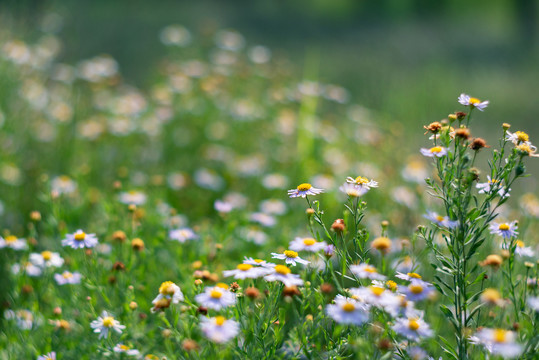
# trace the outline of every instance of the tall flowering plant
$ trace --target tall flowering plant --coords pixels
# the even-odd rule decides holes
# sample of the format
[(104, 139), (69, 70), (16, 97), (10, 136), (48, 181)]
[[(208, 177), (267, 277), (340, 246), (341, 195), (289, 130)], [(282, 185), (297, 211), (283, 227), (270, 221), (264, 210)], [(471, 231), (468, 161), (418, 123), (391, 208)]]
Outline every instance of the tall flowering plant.
[[(482, 342), (481, 337), (470, 336), (472, 329), (487, 325), (481, 316), (481, 309), (485, 302), (481, 300), (486, 274), (478, 265), (478, 251), (485, 246), (490, 233), (502, 237), (507, 249), (514, 252), (518, 227), (517, 222), (496, 222), (500, 207), (510, 199), (511, 188), (517, 179), (525, 176), (526, 169), (524, 163), (527, 156), (535, 156), (536, 148), (531, 143), (527, 134), (519, 131), (511, 133), (509, 124), (503, 124), (499, 147), (490, 153), (486, 181), (482, 182), (483, 176), (476, 166), (478, 153), (489, 147), (484, 139), (472, 136), (469, 126), (475, 110), (484, 111), (489, 101), (484, 101), (462, 94), (458, 100), (468, 111), (451, 114), (445, 123), (435, 122), (425, 126), (433, 147), (420, 149), (423, 156), (431, 157), (436, 170), (436, 179), (426, 178), (431, 195), (440, 200), (442, 213), (430, 212), (427, 217), (431, 222), (431, 226), (419, 228), (420, 236), (425, 240), (431, 253), (437, 261), (432, 265), (435, 270), (435, 285), (445, 300), (440, 308), (455, 330), (455, 342), (441, 337), (442, 347), (450, 359), (468, 359), (470, 342)], [(516, 297), (510, 272), (507, 268), (504, 272), (510, 283), (508, 295), (514, 303), (514, 318), (518, 319), (521, 305)], [(508, 341), (507, 330), (497, 329), (498, 338), (492, 341), (496, 344)], [(514, 343), (514, 347), (501, 355), (509, 356), (510, 350), (519, 353), (523, 350)]]

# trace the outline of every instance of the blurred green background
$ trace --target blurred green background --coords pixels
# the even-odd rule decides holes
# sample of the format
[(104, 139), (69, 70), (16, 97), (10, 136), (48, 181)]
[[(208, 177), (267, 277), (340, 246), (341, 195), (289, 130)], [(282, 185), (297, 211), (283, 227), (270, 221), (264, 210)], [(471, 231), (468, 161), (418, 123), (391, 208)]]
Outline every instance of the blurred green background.
[(489, 121), (482, 124), (483, 129), (489, 129), (494, 124), (509, 122), (524, 128), (531, 134), (537, 133), (537, 115), (539, 111), (536, 90), (539, 79), (539, 55), (537, 21), (539, 14), (539, 2), (532, 0), (481, 0), (472, 2), (461, 0), (384, 0), (380, 1), (338, 0), (248, 1), (244, 0), (158, 1), (1, 1), (2, 9), (15, 17), (10, 25), (22, 31), (39, 19), (43, 12), (54, 10), (65, 18), (59, 35), (66, 42), (60, 60), (72, 63), (102, 53), (110, 54), (119, 61), (123, 75), (134, 85), (145, 86), (155, 74), (146, 71), (158, 62), (166, 49), (157, 41), (159, 30), (168, 24), (179, 23), (191, 29), (194, 34), (207, 32), (217, 28), (231, 28), (240, 31), (249, 43), (259, 43), (270, 47), (276, 53), (287, 53), (300, 74), (306, 61), (317, 64), (318, 80), (341, 84), (349, 89), (354, 100), (367, 107), (381, 112), (385, 117), (398, 120), (409, 129), (406, 134), (418, 134), (418, 126), (440, 118), (440, 114), (457, 108), (456, 102), (451, 102), (462, 91), (484, 99), (489, 99), (492, 105), (488, 114)]

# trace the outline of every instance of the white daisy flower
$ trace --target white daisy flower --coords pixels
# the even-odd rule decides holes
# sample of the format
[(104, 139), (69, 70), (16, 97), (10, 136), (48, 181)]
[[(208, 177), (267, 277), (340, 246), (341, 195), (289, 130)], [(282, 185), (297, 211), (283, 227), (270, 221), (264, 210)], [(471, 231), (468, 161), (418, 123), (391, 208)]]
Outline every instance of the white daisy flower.
[(317, 252), (323, 250), (327, 245), (325, 241), (318, 242), (313, 238), (305, 238), (297, 237), (289, 244), (289, 249), (296, 251), (304, 251)]
[(395, 294), (396, 298), (398, 301), (387, 304), (383, 309), (390, 314), (394, 318), (398, 317), (417, 318), (422, 316), (422, 312), (414, 308), (414, 304), (415, 305), (413, 301), (409, 301), (405, 295), (399, 294)]
[(489, 100), (481, 102), (479, 99), (470, 96), (466, 94), (463, 93), (459, 96), (458, 101), (459, 103), (465, 106), (468, 106), (476, 108), (481, 111), (483, 111), (489, 104)]
[(292, 250), (286, 250), (281, 254), (275, 253), (271, 253), (272, 257), (281, 260), (285, 260), (285, 263), (294, 266), (298, 263), (305, 265), (309, 264), (309, 261), (303, 259), (299, 257), (297, 252)]
[(515, 342), (516, 336), (514, 332), (501, 329), (497, 329), (483, 328), (477, 332), (474, 336), (470, 338), (470, 343), (483, 345), (487, 350), (489, 352), (494, 355), (499, 355), (505, 358), (513, 358), (518, 356), (523, 352), (523, 347), (519, 344)]
[(250, 264), (245, 263), (237, 265), (237, 269), (223, 271), (223, 276), (226, 277), (234, 276), (235, 279), (258, 278), (268, 274), (268, 269), (257, 266), (256, 267)]
[(69, 246), (75, 249), (85, 248), (92, 248), (98, 244), (98, 240), (95, 234), (87, 234), (79, 229), (75, 233), (66, 235), (66, 239), (62, 240), (62, 246)]
[(129, 356), (136, 356), (140, 355), (140, 352), (136, 349), (134, 349), (129, 346), (119, 343), (113, 349), (114, 352), (119, 353), (123, 353)]
[(4, 318), (7, 320), (14, 320), (19, 328), (22, 330), (29, 330), (36, 327), (41, 324), (41, 319), (35, 317), (31, 311), (23, 309), (18, 310), (6, 310), (4, 313)]
[[(535, 253), (532, 247), (526, 247), (524, 242), (521, 240), (516, 240), (515, 254), (516, 254), (522, 257), (534, 257)], [(509, 244), (502, 244), (502, 249), (510, 250), (509, 249)]]
[(236, 304), (236, 295), (227, 289), (219, 286), (214, 287), (206, 287), (203, 293), (197, 294), (195, 297), (195, 301), (204, 307), (216, 310), (221, 310), (221, 309)]
[(371, 265), (364, 263), (357, 265), (351, 265), (350, 268), (351, 272), (356, 276), (363, 279), (366, 278), (373, 280), (384, 280), (386, 277), (383, 275), (378, 273), (375, 267)]
[(539, 312), (539, 297), (529, 297), (527, 301), (529, 306), (534, 310), (537, 312)]
[(304, 198), (309, 195), (317, 195), (323, 192), (324, 190), (313, 187), (311, 184), (307, 183), (302, 183), (295, 189), (288, 190), (288, 194), (290, 198), (302, 197)]
[(369, 189), (368, 188), (349, 183), (344, 183), (343, 185), (339, 187), (339, 190), (344, 193), (350, 197), (360, 197), (367, 193)]
[(71, 179), (70, 177), (66, 176), (58, 176), (53, 179), (51, 183), (51, 188), (53, 193), (57, 195), (67, 194), (71, 194), (77, 190), (77, 186), (76, 182)]
[(475, 188), (479, 189), (478, 192), (479, 193), (489, 194), (495, 191), (496, 191), (501, 198), (509, 197), (511, 189), (507, 189), (507, 188), (501, 185), (500, 181), (496, 179), (492, 179), (491, 177), (487, 175), (487, 179), (488, 181), (484, 183), (477, 183)]
[(366, 322), (369, 318), (368, 306), (351, 298), (347, 298), (338, 294), (334, 301), (334, 304), (330, 304), (326, 306), (326, 312), (335, 322), (342, 324), (361, 325)]
[(397, 271), (396, 275), (394, 276), (396, 277), (403, 280), (410, 281), (417, 279), (421, 280), (422, 278), (419, 274), (411, 272), (409, 272), (405, 274), (401, 272)]
[(233, 210), (234, 210), (234, 207), (232, 203), (220, 200), (216, 200), (214, 203), (214, 209), (220, 213), (224, 214), (229, 213)]
[(43, 268), (39, 266), (37, 266), (30, 262), (25, 262), (21, 264), (14, 264), (12, 267), (12, 273), (14, 274), (18, 274), (21, 272), (25, 272), (27, 276), (35, 277), (39, 276), (43, 273)]
[(27, 244), (25, 239), (21, 239), (16, 237), (17, 236), (10, 235), (5, 237), (5, 238), (0, 236), (0, 248), (10, 248), (16, 250), (23, 250), (28, 248)]
[(352, 184), (357, 186), (361, 188), (364, 188), (368, 190), (374, 187), (378, 187), (378, 183), (377, 182), (373, 180), (369, 180), (368, 178), (360, 176), (359, 176), (355, 178), (351, 177), (347, 177), (346, 179), (346, 183)]
[(506, 136), (505, 140), (507, 141), (511, 141), (514, 145), (527, 144), (531, 144), (529, 140), (529, 135), (526, 133), (521, 131), (517, 131), (513, 133), (506, 131)]
[(444, 147), (438, 146), (436, 146), (429, 149), (423, 148), (420, 149), (421, 154), (427, 157), (442, 157), (447, 155), (448, 153), (448, 149)]
[(281, 200), (275, 199), (269, 199), (261, 202), (259, 206), (261, 212), (272, 215), (282, 215), (287, 212), (287, 207), (285, 203)]
[(458, 221), (454, 221), (450, 220), (448, 216), (442, 216), (433, 211), (429, 211), (427, 215), (424, 215), (424, 217), (440, 227), (453, 228), (454, 228), (458, 225)]
[(497, 222), (492, 223), (489, 227), (490, 231), (491, 234), (495, 234), (501, 236), (505, 239), (506, 239), (518, 236), (517, 225), (517, 221), (514, 221), (510, 223), (495, 223)]
[(103, 338), (108, 336), (109, 331), (114, 331), (121, 334), (123, 329), (127, 328), (123, 325), (110, 314), (106, 311), (103, 311), (101, 315), (96, 320), (92, 321), (90, 325), (93, 330), (94, 328), (94, 333), (100, 333), (99, 338)]
[(73, 284), (79, 284), (81, 280), (82, 276), (80, 273), (76, 272), (72, 273), (68, 271), (64, 271), (62, 274), (56, 273), (58, 274), (54, 274), (54, 278), (58, 285)]
[(138, 206), (143, 205), (145, 204), (147, 200), (147, 195), (142, 192), (133, 190), (128, 192), (123, 192), (119, 194), (119, 201), (124, 204), (129, 205), (134, 205)]
[(429, 325), (420, 318), (398, 318), (392, 328), (397, 334), (405, 337), (410, 340), (418, 342), (423, 338), (428, 338), (432, 336), (434, 332), (430, 329)]
[(197, 240), (199, 237), (192, 229), (188, 228), (179, 228), (181, 229), (176, 229), (169, 231), (169, 237), (170, 239), (175, 240), (181, 243), (184, 243), (189, 240)]
[(243, 263), (255, 266), (268, 267), (273, 267), (276, 265), (274, 264), (261, 259), (255, 259), (251, 257), (245, 257)]
[(263, 226), (268, 227), (273, 227), (277, 222), (277, 220), (273, 216), (263, 213), (259, 212), (255, 212), (255, 213), (250, 214), (249, 219), (250, 221), (255, 222)]
[(350, 289), (351, 294), (354, 299), (359, 299), (365, 303), (381, 309), (392, 308), (398, 307), (400, 300), (394, 293), (387, 289), (383, 285), (378, 284), (374, 284), (368, 287), (354, 288)]
[(416, 346), (408, 348), (407, 351), (407, 352), (411, 360), (423, 360), (428, 358), (428, 354), (425, 350), (420, 347)]
[(413, 270), (415, 265), (413, 259), (409, 256), (405, 256), (405, 257), (401, 259), (397, 259), (392, 263), (392, 267), (396, 270), (402, 272), (410, 272)]
[(44, 251), (40, 253), (34, 253), (30, 254), (29, 259), (34, 265), (42, 267), (58, 267), (63, 266), (64, 260), (58, 253), (49, 251)]
[(429, 296), (434, 292), (434, 287), (429, 283), (419, 279), (411, 279), (410, 285), (406, 286), (399, 286), (399, 290), (402, 294), (406, 295), (407, 299), (414, 301), (420, 301), (425, 299)]
[(56, 352), (50, 352), (47, 354), (38, 356), (37, 360), (56, 360)]
[(170, 281), (165, 281), (160, 285), (159, 290), (159, 294), (151, 303), (155, 305), (152, 309), (153, 313), (154, 312), (160, 309), (168, 308), (172, 304), (176, 304), (184, 300), (183, 294), (179, 286), (174, 283)]
[(279, 281), (283, 283), (286, 287), (297, 286), (302, 286), (304, 282), (299, 275), (292, 274), (290, 269), (286, 266), (282, 265), (277, 265), (271, 269), (272, 272), (264, 277), (265, 280), (269, 282), (275, 281)]
[(239, 332), (240, 328), (238, 322), (231, 319), (227, 319), (222, 316), (218, 316), (213, 318), (201, 317), (200, 320), (200, 326), (203, 333), (207, 338), (214, 342), (219, 343), (225, 343), (231, 340), (236, 337)]

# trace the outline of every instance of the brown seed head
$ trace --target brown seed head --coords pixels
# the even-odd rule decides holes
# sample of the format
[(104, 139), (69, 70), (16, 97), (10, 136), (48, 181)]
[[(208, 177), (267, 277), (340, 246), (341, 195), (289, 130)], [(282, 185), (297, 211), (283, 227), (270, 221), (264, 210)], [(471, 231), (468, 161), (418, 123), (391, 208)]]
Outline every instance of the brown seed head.
[(483, 148), (488, 147), (489, 147), (484, 139), (480, 138), (474, 138), (469, 146), (471, 149), (477, 151)]
[(260, 297), (260, 292), (257, 288), (253, 287), (248, 287), (245, 291), (245, 296), (246, 296), (251, 299), (254, 300)]
[(470, 132), (468, 128), (460, 128), (455, 131), (455, 136), (465, 140), (469, 139), (470, 135)]
[(113, 232), (112, 239), (115, 241), (121, 242), (121, 243), (125, 242), (127, 238), (125, 232), (120, 230)]
[(199, 349), (199, 345), (195, 340), (189, 339), (185, 339), (182, 343), (182, 348), (186, 351), (190, 352), (192, 351), (196, 351)]
[(425, 133), (431, 132), (435, 134), (439, 132), (442, 128), (442, 124), (439, 122), (433, 122), (428, 125), (429, 126), (424, 126), (424, 129), (428, 130)]
[(336, 219), (333, 223), (331, 227), (332, 230), (337, 233), (341, 233), (344, 232), (345, 228), (344, 220), (342, 219)]

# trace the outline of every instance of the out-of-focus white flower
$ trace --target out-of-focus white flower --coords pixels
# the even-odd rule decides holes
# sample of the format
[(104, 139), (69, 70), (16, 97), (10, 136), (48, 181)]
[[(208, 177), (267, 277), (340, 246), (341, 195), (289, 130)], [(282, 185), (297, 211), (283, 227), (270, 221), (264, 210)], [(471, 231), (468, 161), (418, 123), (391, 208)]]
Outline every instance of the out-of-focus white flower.
[(207, 338), (214, 342), (219, 343), (225, 343), (231, 340), (236, 337), (239, 332), (239, 325), (236, 321), (229, 319), (228, 320), (222, 316), (216, 316), (218, 317), (211, 318), (201, 317), (200, 322), (200, 326), (203, 333)]
[(221, 309), (236, 304), (236, 295), (232, 292), (225, 288), (218, 285), (214, 287), (206, 287), (203, 293), (197, 294), (195, 297), (195, 301), (204, 307), (216, 310), (221, 310)]
[(329, 316), (338, 323), (344, 324), (361, 325), (367, 321), (369, 317), (368, 306), (351, 298), (347, 298), (338, 294), (334, 301), (336, 303), (327, 305), (326, 310), (327, 315)]
[(431, 211), (429, 211), (424, 217), (440, 227), (445, 227), (450, 229), (455, 227), (458, 226), (458, 221), (454, 221), (450, 220), (448, 216), (443, 217), (435, 212)]
[(277, 222), (277, 220), (272, 216), (264, 213), (258, 212), (254, 212), (256, 213), (252, 213), (249, 217), (249, 220), (257, 223), (261, 225), (266, 227), (270, 227), (274, 226)]
[(476, 108), (481, 111), (483, 111), (489, 104), (489, 100), (481, 102), (479, 99), (470, 96), (466, 94), (463, 93), (459, 96), (458, 101), (459, 103), (465, 106), (469, 106), (475, 108)]
[(515, 342), (516, 338), (514, 331), (509, 331), (502, 329), (497, 329), (483, 328), (470, 338), (470, 342), (474, 344), (479, 344), (484, 346), (487, 350), (489, 352), (494, 355), (499, 355), (505, 358), (513, 358), (518, 356), (523, 352), (523, 347), (519, 344)]
[(130, 346), (125, 345), (121, 343), (118, 343), (113, 349), (114, 352), (119, 353), (123, 353), (129, 356), (139, 356), (140, 354), (139, 350), (131, 348)]
[(245, 263), (237, 265), (237, 269), (223, 271), (223, 276), (228, 277), (232, 276), (236, 279), (257, 278), (261, 277), (267, 274), (269, 270), (266, 268), (264, 268)]
[(64, 176), (59, 176), (54, 178), (51, 183), (52, 194), (58, 194), (56, 195), (69, 194), (74, 193), (77, 189), (77, 185), (75, 181), (73, 181), (70, 177), (63, 175)]
[(136, 205), (138, 206), (143, 205), (146, 203), (147, 197), (145, 193), (139, 191), (135, 191), (134, 190), (127, 192), (123, 192), (119, 194), (119, 201), (124, 204), (129, 205)]
[(373, 280), (384, 280), (386, 277), (383, 275), (378, 273), (375, 267), (371, 265), (363, 263), (362, 264), (356, 265), (352, 265), (350, 266), (350, 270), (353, 274), (359, 278), (367, 278)]
[(190, 240), (197, 240), (199, 237), (192, 229), (188, 228), (182, 228), (180, 229), (176, 229), (169, 231), (169, 238), (176, 241), (183, 243)]
[(34, 265), (42, 267), (59, 267), (63, 265), (64, 260), (57, 252), (44, 251), (40, 253), (34, 253), (30, 254), (29, 259)]
[(264, 279), (270, 282), (275, 281), (279, 281), (283, 283), (286, 287), (297, 286), (302, 286), (304, 282), (300, 277), (300, 276), (296, 274), (292, 274), (290, 269), (286, 266), (282, 265), (277, 265), (274, 267), (268, 269), (272, 272), (264, 277)]
[(71, 284), (79, 284), (81, 280), (82, 276), (80, 273), (76, 272), (72, 273), (68, 271), (65, 271), (61, 274), (54, 274), (54, 278), (56, 282), (60, 285)]
[(151, 311), (156, 311), (160, 309), (168, 308), (172, 304), (176, 304), (184, 300), (184, 296), (179, 286), (174, 283), (170, 281), (165, 281), (160, 285), (159, 290), (159, 294), (152, 302), (154, 306)]
[(3, 248), (10, 248), (16, 250), (24, 250), (28, 247), (25, 239), (20, 238), (16, 238), (18, 237), (11, 235), (9, 235), (5, 237), (6, 238), (0, 236), (0, 249)]
[(398, 334), (405, 337), (410, 340), (418, 342), (423, 338), (427, 338), (432, 336), (433, 332), (425, 321), (420, 318), (398, 318), (392, 328)]
[(282, 260), (285, 260), (285, 263), (294, 266), (298, 263), (305, 265), (309, 264), (309, 261), (300, 258), (297, 252), (292, 250), (286, 250), (281, 254), (275, 253), (271, 253), (273, 259), (274, 258)]
[(69, 246), (75, 249), (88, 248), (92, 248), (98, 244), (98, 240), (95, 234), (87, 234), (83, 231), (79, 229), (75, 233), (66, 235), (66, 239), (62, 240), (62, 246)]
[(37, 360), (56, 360), (56, 352), (49, 352), (49, 353), (42, 355), (38, 356)]
[(92, 321), (90, 325), (93, 330), (94, 328), (94, 333), (99, 333), (99, 338), (107, 337), (109, 331), (114, 331), (121, 335), (123, 329), (127, 328), (123, 325), (110, 314), (106, 311), (103, 311), (101, 315), (96, 320)]
[(175, 25), (170, 25), (162, 29), (159, 36), (160, 41), (165, 45), (170, 46), (175, 46), (184, 47), (190, 44), (191, 40), (191, 34), (184, 26), (173, 24)]
[(313, 238), (305, 238), (297, 237), (290, 243), (289, 248), (294, 251), (304, 251), (317, 252), (323, 250), (327, 245), (325, 241), (318, 242)]

